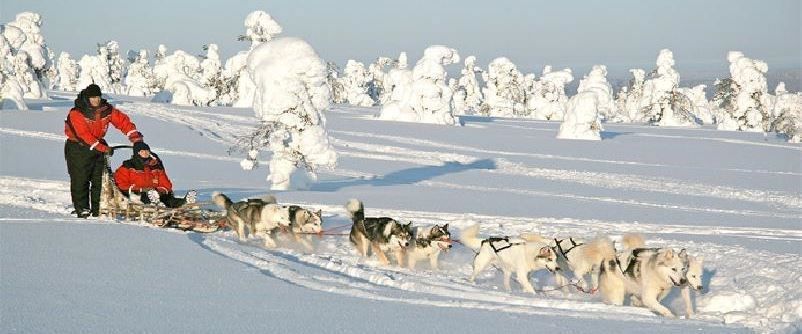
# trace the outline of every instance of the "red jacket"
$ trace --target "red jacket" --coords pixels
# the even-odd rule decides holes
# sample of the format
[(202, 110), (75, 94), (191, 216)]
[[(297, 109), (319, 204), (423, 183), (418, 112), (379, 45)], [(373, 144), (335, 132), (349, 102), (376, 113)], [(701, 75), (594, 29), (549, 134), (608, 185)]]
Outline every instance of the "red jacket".
[(65, 133), (69, 140), (75, 141), (87, 145), (90, 149), (94, 149), (100, 152), (108, 152), (108, 147), (103, 139), (107, 131), (109, 123), (113, 125), (128, 137), (132, 143), (142, 140), (142, 135), (137, 130), (135, 124), (131, 122), (129, 117), (103, 100), (100, 107), (96, 108), (90, 108), (80, 98), (75, 101), (76, 106), (69, 111), (65, 124)]
[(114, 174), (114, 179), (117, 186), (121, 191), (126, 191), (141, 192), (148, 189), (155, 189), (160, 193), (164, 194), (172, 192), (172, 184), (165, 171), (162, 162), (155, 154), (151, 154), (152, 158), (146, 161), (137, 156), (123, 162), (123, 165), (118, 168)]

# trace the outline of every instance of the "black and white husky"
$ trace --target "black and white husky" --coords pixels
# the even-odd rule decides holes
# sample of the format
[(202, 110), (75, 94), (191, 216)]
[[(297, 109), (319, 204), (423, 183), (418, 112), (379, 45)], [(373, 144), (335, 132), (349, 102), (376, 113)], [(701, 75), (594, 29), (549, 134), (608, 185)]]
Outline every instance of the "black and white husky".
[(417, 261), (428, 258), (432, 270), (439, 270), (439, 263), (438, 259), (441, 251), (448, 251), (452, 246), (451, 234), (448, 230), (449, 224), (442, 225), (444, 226), (436, 225), (429, 227), (418, 227), (414, 229), (412, 241), (413, 245), (409, 247), (408, 254), (408, 269), (414, 269)]
[(346, 209), (350, 214), (353, 224), (350, 233), (349, 239), (361, 257), (368, 257), (368, 248), (376, 255), (382, 264), (389, 264), (385, 251), (392, 251), (395, 255), (398, 266), (403, 266), (405, 252), (409, 246), (412, 235), (411, 227), (411, 223), (406, 224), (402, 224), (392, 218), (386, 217), (365, 217), (364, 212), (364, 206), (362, 202), (355, 199), (350, 199), (346, 205)]
[(548, 242), (505, 237), (481, 239), (477, 237), (479, 229), (477, 224), (462, 231), (460, 238), (462, 243), (477, 252), (473, 265), (473, 272), (470, 278), (471, 283), (475, 280), (476, 276), (489, 265), (493, 263), (499, 264), (504, 276), (504, 286), (507, 291), (511, 291), (510, 280), (512, 273), (516, 274), (516, 279), (522, 287), (525, 292), (536, 293), (529, 280), (528, 276), (530, 272), (547, 268), (552, 273), (560, 269), (556, 259), (556, 255)]

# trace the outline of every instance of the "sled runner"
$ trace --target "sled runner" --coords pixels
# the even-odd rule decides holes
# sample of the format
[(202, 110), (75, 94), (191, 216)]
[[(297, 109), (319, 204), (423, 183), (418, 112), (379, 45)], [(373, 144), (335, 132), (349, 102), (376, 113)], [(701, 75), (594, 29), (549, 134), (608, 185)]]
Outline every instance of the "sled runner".
[[(167, 208), (163, 206), (152, 204), (137, 203), (131, 200), (120, 191), (114, 183), (108, 154), (104, 154), (104, 160), (105, 166), (103, 170), (100, 206), (99, 214), (103, 217), (108, 217), (120, 221), (139, 221), (155, 225), (160, 227), (171, 228), (202, 233), (214, 232), (226, 226), (226, 220), (223, 212), (203, 208), (212, 203), (197, 203), (189, 204), (176, 208)], [(131, 148), (131, 145), (113, 146), (113, 149), (124, 148)]]

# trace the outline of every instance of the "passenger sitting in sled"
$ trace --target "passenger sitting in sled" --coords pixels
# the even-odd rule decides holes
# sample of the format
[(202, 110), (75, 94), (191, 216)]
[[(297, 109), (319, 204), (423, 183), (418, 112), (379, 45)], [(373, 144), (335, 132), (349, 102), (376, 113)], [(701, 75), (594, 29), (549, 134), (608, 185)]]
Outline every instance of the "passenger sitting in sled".
[(195, 203), (196, 194), (195, 190), (190, 190), (184, 198), (175, 198), (172, 189), (172, 184), (167, 175), (162, 162), (157, 155), (151, 152), (149, 146), (143, 142), (138, 142), (133, 145), (133, 154), (131, 159), (125, 161), (114, 173), (114, 179), (117, 186), (125, 196), (130, 198), (133, 203), (140, 201), (145, 204), (161, 204), (170, 208), (177, 208), (187, 204)]

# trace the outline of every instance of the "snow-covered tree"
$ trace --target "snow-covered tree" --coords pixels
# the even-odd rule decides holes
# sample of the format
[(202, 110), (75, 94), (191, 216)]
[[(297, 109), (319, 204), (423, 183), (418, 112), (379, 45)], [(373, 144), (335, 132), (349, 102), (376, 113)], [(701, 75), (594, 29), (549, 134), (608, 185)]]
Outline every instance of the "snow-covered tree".
[[(444, 66), (459, 62), (459, 56), (456, 50), (445, 46), (435, 45), (427, 48), (424, 52), (423, 56), (416, 64), (411, 75), (411, 83), (402, 101), (388, 103), (382, 110), (381, 119), (390, 120), (443, 124), (454, 125), (455, 121), (453, 114), (451, 100), (453, 93), (447, 85), (447, 74)], [(392, 92), (395, 96), (398, 87)]]
[(593, 91), (585, 91), (577, 94), (569, 100), (565, 116), (558, 133), (557, 138), (566, 139), (601, 140), (600, 132), (602, 129), (599, 119), (599, 94)]
[(16, 95), (20, 87), (24, 98), (43, 99), (48, 99), (46, 91), (47, 73), (51, 71), (52, 65), (50, 53), (39, 30), (42, 23), (40, 15), (32, 12), (23, 12), (16, 15), (15, 20), (0, 26), (0, 71), (4, 72), (6, 99)]
[(617, 96), (615, 101), (617, 110), (616, 114), (613, 118), (608, 120), (614, 122), (642, 122), (646, 121), (644, 114), (641, 110), (640, 104), (643, 97), (645, 74), (644, 69), (630, 69), (629, 71), (634, 77), (629, 81), (627, 86), (623, 87)]
[(330, 96), (333, 103), (343, 103), (347, 102), (347, 96), (340, 77), (339, 70), (338, 66), (333, 62), (327, 62), (327, 83), (330, 89)]
[(419, 122), (452, 125), (456, 123), (451, 106), (452, 91), (447, 85), (447, 73), (444, 66), (460, 62), (460, 57), (455, 49), (440, 45), (434, 45), (426, 49), (422, 58), (417, 62), (412, 74), (413, 78), (411, 99), (408, 105), (415, 111)]
[(476, 75), (482, 73), (481, 67), (476, 66), (476, 57), (472, 56), (467, 56), (464, 61), (464, 67), (461, 71), (461, 75), (457, 83), (454, 95), (454, 113), (459, 115), (466, 114), (473, 114), (479, 111), (483, 101), (483, 96)]
[(644, 82), (644, 89), (640, 107), (651, 124), (663, 126), (683, 126), (696, 125), (696, 120), (693, 114), (693, 105), (688, 97), (678, 92), (678, 87), (680, 78), (678, 72), (673, 69), (675, 62), (671, 51), (666, 48), (660, 51), (656, 61), (657, 68), (650, 73), (650, 77)]
[[(607, 69), (605, 65), (593, 65), (591, 70), (584, 78), (580, 80), (577, 93), (592, 92), (597, 95), (596, 105), (598, 110), (599, 116), (604, 119), (610, 118), (614, 116), (616, 112), (612, 87), (606, 79)], [(590, 103), (589, 101), (578, 102), (576, 103), (586, 106)]]
[(206, 52), (206, 54), (201, 62), (200, 82), (204, 87), (209, 89), (215, 93), (214, 100), (220, 103), (219, 98), (221, 96), (225, 96), (229, 94), (231, 87), (224, 79), (222, 75), (222, 63), (220, 59), (218, 44), (211, 43), (203, 46), (203, 48)]
[(271, 40), (276, 36), (282, 32), (282, 27), (267, 13), (263, 11), (253, 11), (247, 15), (244, 24), (246, 30), (245, 34), (239, 37), (239, 41), (250, 41), (251, 43), (249, 50), (241, 51), (226, 61), (224, 70), (223, 72), (227, 82), (234, 84), (230, 93), (235, 107), (252, 107), (253, 103), (253, 95), (255, 91), (255, 86), (252, 79), (248, 76), (248, 72), (245, 68), (248, 56), (252, 50), (261, 44)]
[(78, 72), (79, 70), (77, 62), (71, 58), (70, 54), (66, 52), (61, 52), (59, 56), (57, 65), (58, 73), (56, 81), (56, 88), (63, 91), (77, 91), (81, 90), (77, 87), (78, 79)]
[(409, 106), (409, 103), (412, 90), (412, 71), (408, 70), (407, 56), (405, 52), (401, 52), (396, 62), (395, 68), (389, 71), (385, 79), (385, 88), (389, 93), (388, 101), (383, 104), (379, 118), (385, 120), (395, 120), (412, 122), (416, 121), (417, 117)]
[(525, 95), (523, 83), (523, 75), (511, 61), (505, 57), (500, 57), (493, 60), (488, 66), (487, 72), (482, 73), (483, 79), (486, 83), (483, 92), (485, 99), (483, 108), (490, 116), (507, 117), (513, 117), (525, 114)]
[(368, 94), (368, 83), (370, 79), (366, 71), (363, 63), (350, 59), (349, 59), (346, 64), (341, 82), (344, 88), (347, 98), (347, 102), (352, 105), (364, 107), (368, 107), (373, 105), (373, 101)]
[(562, 120), (564, 116), (568, 99), (565, 93), (565, 86), (574, 80), (571, 69), (567, 68), (559, 71), (553, 71), (551, 66), (545, 66), (540, 79), (535, 82), (531, 93), (527, 98), (527, 108), (530, 112), (530, 117), (541, 120)]
[(147, 49), (141, 49), (136, 55), (131, 63), (130, 63), (124, 83), (127, 90), (126, 94), (132, 96), (149, 96), (155, 93), (154, 91), (157, 87), (155, 75), (152, 68), (149, 63), (148, 54)]
[(4, 71), (0, 71), (0, 109), (6, 109), (27, 110), (28, 108), (23, 97), (24, 94), (22, 85), (17, 81), (15, 77), (7, 76)]
[(110, 91), (111, 84), (108, 71), (108, 67), (106, 61), (99, 55), (95, 56), (85, 55), (78, 61), (79, 69), (80, 69), (78, 79), (78, 88), (82, 89), (93, 83), (98, 85), (102, 91)]
[(368, 76), (370, 80), (368, 83), (368, 93), (373, 100), (375, 105), (378, 104), (382, 104), (389, 99), (387, 90), (385, 92), (385, 78), (387, 75), (385, 69), (394, 62), (393, 60), (387, 57), (378, 57), (376, 61), (368, 66)]
[[(337, 156), (330, 143), (325, 128), (325, 119), (321, 112), (329, 106), (330, 98), (326, 79), (328, 67), (308, 43), (298, 38), (282, 37), (264, 43), (254, 49), (248, 58), (247, 69), (256, 86), (253, 107), (256, 115), (262, 122), (254, 133), (241, 142), (248, 153), (248, 158), (242, 162), (243, 168), (248, 169), (255, 167), (259, 148), (266, 147), (273, 153), (269, 166), (270, 174), (267, 178), (273, 190), (286, 190), (293, 186), (304, 186), (299, 181), (303, 182), (305, 178), (316, 179), (315, 170), (320, 167), (331, 167), (335, 165)], [(304, 178), (292, 177), (297, 168), (303, 168), (308, 173), (301, 173)]]
[(123, 93), (124, 91), (122, 84), (123, 76), (125, 72), (126, 65), (125, 61), (120, 53), (119, 43), (114, 40), (99, 44), (98, 43), (99, 53), (102, 59), (105, 55), (105, 62), (108, 68), (108, 75), (110, 82), (110, 92), (117, 93)]
[[(15, 54), (19, 51), (24, 51), (28, 56), (28, 63), (35, 75), (35, 79), (41, 83), (45, 77), (45, 73), (53, 66), (49, 52), (50, 51), (41, 32), (41, 27), (43, 23), (41, 17), (38, 13), (28, 12), (17, 13), (14, 21), (9, 22), (5, 25), (19, 29), (24, 36), (21, 44), (16, 48)], [(31, 97), (34, 98), (47, 98), (46, 94), (44, 97)]]
[(191, 55), (181, 50), (177, 50), (171, 55), (167, 56), (162, 59), (161, 63), (154, 66), (154, 75), (157, 80), (164, 83), (164, 89), (155, 95), (152, 101), (156, 102), (171, 103), (181, 105), (187, 105), (204, 106), (209, 105), (214, 99), (217, 93), (212, 89), (204, 87), (200, 82), (200, 77), (201, 73), (200, 62), (197, 57)]
[(774, 106), (773, 114), (775, 118), (772, 124), (772, 128), (778, 133), (783, 135), (792, 143), (798, 143), (802, 142), (802, 94), (798, 93), (789, 93), (785, 88), (785, 84), (781, 81), (775, 89), (776, 100)]
[(771, 112), (770, 99), (765, 75), (769, 66), (763, 61), (745, 57), (743, 53), (738, 51), (730, 51), (727, 56), (729, 63), (730, 78), (716, 81), (716, 92), (712, 103), (717, 106), (716, 121), (720, 130), (765, 131), (769, 131), (771, 120)]
[(706, 98), (705, 90), (707, 86), (702, 84), (692, 87), (694, 88), (682, 87), (678, 88), (675, 92), (687, 97), (692, 105), (692, 109), (691, 110), (696, 119), (703, 124), (714, 124), (714, 117), (711, 108), (710, 103)]

